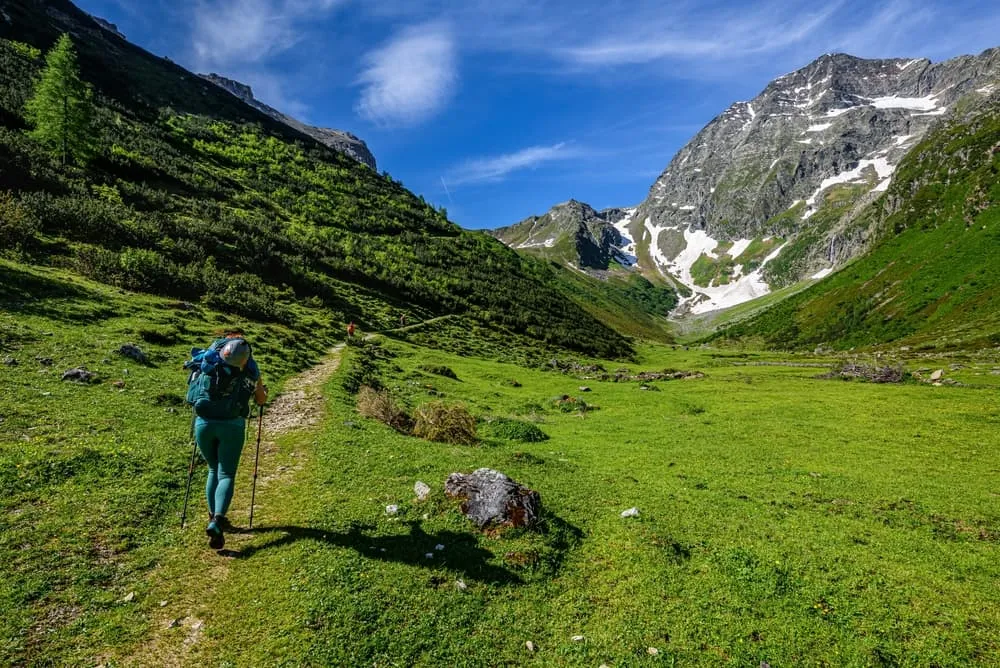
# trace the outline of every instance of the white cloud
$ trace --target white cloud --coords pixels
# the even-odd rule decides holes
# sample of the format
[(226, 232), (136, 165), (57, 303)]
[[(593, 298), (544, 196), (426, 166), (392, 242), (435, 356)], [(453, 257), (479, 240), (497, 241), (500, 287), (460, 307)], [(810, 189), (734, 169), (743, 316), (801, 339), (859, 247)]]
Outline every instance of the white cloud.
[(386, 44), (364, 56), (364, 68), (358, 80), (364, 87), (356, 107), (357, 112), (362, 116), (381, 125), (414, 125), (432, 116), (439, 111), (452, 95), (457, 81), (457, 66), (453, 34), (447, 25), (438, 21), (404, 29)]
[(301, 40), (303, 26), (318, 15), (333, 10), (343, 0), (199, 0), (194, 6), (192, 46), (196, 65), (199, 69), (229, 67), (235, 65), (262, 62), (275, 55), (288, 50)]
[(544, 163), (577, 157), (581, 154), (564, 141), (550, 146), (532, 146), (512, 153), (467, 161), (453, 170), (449, 182), (455, 185), (478, 182), (495, 182), (501, 180), (512, 172), (524, 169), (533, 169)]
[(831, 1), (821, 11), (801, 13), (792, 11), (787, 7), (763, 7), (749, 13), (741, 7), (738, 14), (714, 14), (710, 12), (697, 16), (686, 16), (661, 12), (635, 15), (629, 23), (634, 24), (625, 35), (617, 31), (582, 46), (556, 49), (553, 54), (579, 66), (625, 65), (647, 63), (665, 59), (694, 59), (733, 60), (764, 53), (775, 52), (806, 40), (828, 21), (843, 3)]

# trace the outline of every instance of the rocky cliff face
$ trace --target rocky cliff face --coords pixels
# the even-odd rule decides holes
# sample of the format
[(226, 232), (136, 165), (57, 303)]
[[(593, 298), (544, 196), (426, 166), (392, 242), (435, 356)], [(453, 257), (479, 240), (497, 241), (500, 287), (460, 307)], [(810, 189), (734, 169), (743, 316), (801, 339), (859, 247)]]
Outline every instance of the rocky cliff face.
[(628, 215), (623, 209), (610, 209), (598, 212), (586, 203), (570, 200), (554, 207), (543, 216), (533, 216), (514, 225), (498, 229), (490, 233), (511, 247), (567, 264), (582, 270), (608, 270), (613, 262), (628, 266), (634, 263), (634, 258), (629, 258), (622, 249), (627, 244), (616, 224)]
[[(685, 285), (690, 291), (675, 314), (704, 312), (738, 304), (804, 278), (822, 278), (839, 265), (863, 252), (876, 233), (859, 214), (887, 190), (900, 159), (918, 144), (934, 124), (951, 115), (965, 113), (988, 104), (991, 92), (1000, 89), (1000, 52), (1000, 48), (935, 64), (925, 59), (866, 60), (843, 54), (824, 55), (800, 70), (774, 80), (752, 101), (735, 103), (713, 120), (678, 152), (637, 209), (605, 212), (602, 219), (615, 227), (624, 240), (619, 246), (623, 256), (635, 256), (633, 265), (645, 273)], [(536, 243), (539, 233), (517, 243)]]
[(350, 133), (339, 130), (309, 126), (259, 101), (254, 97), (251, 87), (240, 82), (213, 73), (201, 76), (229, 92), (256, 109), (297, 130), (312, 137), (324, 145), (349, 156), (375, 170), (377, 167), (375, 158), (363, 140)]

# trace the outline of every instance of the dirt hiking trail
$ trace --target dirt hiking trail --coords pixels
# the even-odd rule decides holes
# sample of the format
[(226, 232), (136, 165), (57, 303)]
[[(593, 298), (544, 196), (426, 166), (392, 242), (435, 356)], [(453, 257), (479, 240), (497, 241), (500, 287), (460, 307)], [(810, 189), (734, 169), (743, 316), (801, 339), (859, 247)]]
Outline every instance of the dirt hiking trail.
[[(236, 478), (236, 490), (229, 518), (234, 527), (232, 532), (227, 532), (225, 549), (217, 552), (203, 545), (203, 525), (207, 520), (204, 501), (204, 467), (199, 465), (192, 480), (191, 499), (183, 541), (175, 553), (165, 558), (161, 567), (149, 576), (155, 583), (150, 594), (164, 599), (152, 611), (152, 632), (133, 655), (121, 659), (126, 666), (186, 666), (198, 662), (197, 652), (205, 626), (204, 619), (216, 589), (224, 587), (234, 558), (255, 537), (246, 530), (250, 502), (258, 422), (253, 416), (247, 423), (247, 437)], [(268, 497), (267, 488), (289, 482), (294, 473), (302, 468), (306, 457), (299, 450), (289, 453), (294, 462), (277, 466), (277, 439), (292, 432), (318, 425), (324, 419), (326, 398), (322, 389), (339, 368), (346, 343), (332, 347), (318, 363), (288, 380), (281, 394), (265, 407), (260, 453), (255, 526), (272, 518), (261, 512), (261, 500)], [(197, 533), (199, 546), (195, 549), (190, 538)], [(371, 339), (375, 334), (366, 334), (363, 339)], [(169, 580), (171, 584), (161, 585), (163, 580)]]

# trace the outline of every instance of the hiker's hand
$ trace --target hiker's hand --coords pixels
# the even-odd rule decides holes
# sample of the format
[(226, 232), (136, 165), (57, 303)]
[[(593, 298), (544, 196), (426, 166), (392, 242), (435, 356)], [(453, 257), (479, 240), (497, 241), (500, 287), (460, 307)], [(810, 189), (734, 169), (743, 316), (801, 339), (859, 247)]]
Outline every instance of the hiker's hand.
[(256, 387), (254, 395), (255, 402), (259, 406), (263, 406), (266, 402), (268, 394), (268, 390), (267, 386), (263, 384), (259, 379)]

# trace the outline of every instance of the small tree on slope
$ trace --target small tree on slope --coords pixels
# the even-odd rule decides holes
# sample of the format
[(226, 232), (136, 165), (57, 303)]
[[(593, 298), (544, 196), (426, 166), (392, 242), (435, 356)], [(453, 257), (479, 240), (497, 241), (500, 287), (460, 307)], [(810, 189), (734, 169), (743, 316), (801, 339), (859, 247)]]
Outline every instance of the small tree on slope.
[(73, 42), (67, 34), (63, 34), (55, 45), (46, 56), (46, 65), (36, 85), (34, 94), (26, 105), (27, 117), (35, 126), (30, 135), (59, 155), (64, 165), (69, 157), (82, 165), (95, 153), (92, 89), (81, 79)]

